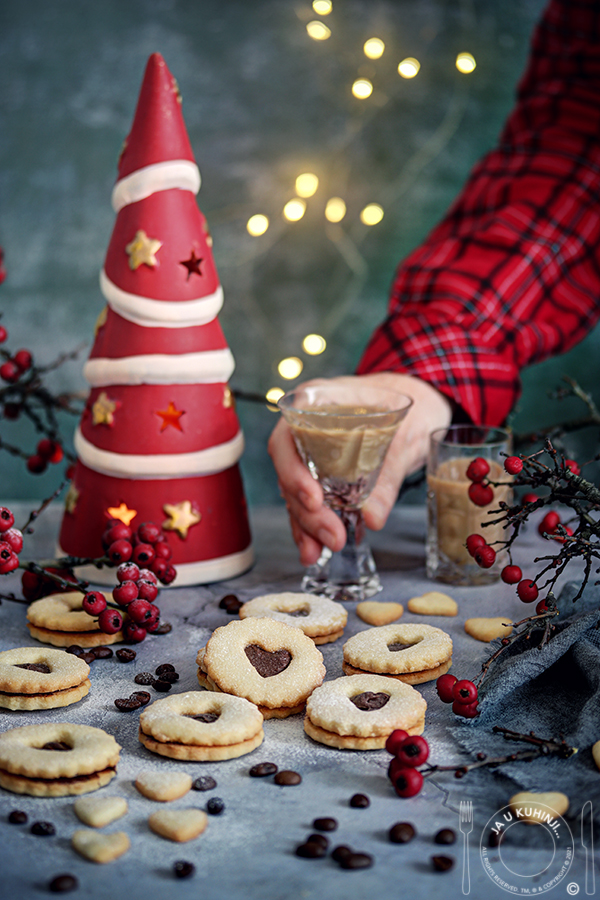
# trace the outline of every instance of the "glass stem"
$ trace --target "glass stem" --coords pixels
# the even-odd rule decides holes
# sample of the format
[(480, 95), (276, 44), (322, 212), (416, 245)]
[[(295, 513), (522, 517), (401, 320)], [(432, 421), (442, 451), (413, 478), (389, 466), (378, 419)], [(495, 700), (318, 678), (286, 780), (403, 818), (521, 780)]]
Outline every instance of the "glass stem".
[(359, 546), (365, 538), (365, 528), (364, 521), (361, 509), (342, 509), (337, 511), (340, 518), (346, 530), (347, 536), (347, 541), (346, 546), (349, 547)]

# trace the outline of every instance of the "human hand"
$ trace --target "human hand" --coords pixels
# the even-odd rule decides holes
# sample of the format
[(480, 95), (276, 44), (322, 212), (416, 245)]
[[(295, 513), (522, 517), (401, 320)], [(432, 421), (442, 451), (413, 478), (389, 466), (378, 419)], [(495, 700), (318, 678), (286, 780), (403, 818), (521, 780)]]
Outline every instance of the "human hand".
[[(358, 376), (344, 376), (326, 381), (358, 386), (365, 381), (412, 397), (414, 404), (400, 425), (389, 449), (377, 482), (363, 509), (364, 520), (367, 527), (376, 530), (382, 529), (397, 498), (399, 489), (405, 477), (420, 468), (426, 461), (431, 431), (449, 425), (451, 418), (451, 404), (436, 388), (416, 377), (397, 373), (385, 372)], [(302, 565), (310, 565), (317, 561), (324, 545), (335, 551), (342, 550), (346, 540), (345, 529), (339, 517), (323, 503), (323, 491), (299, 457), (289, 428), (282, 417), (269, 438), (268, 449), (276, 469), (281, 492), (287, 506), (294, 540), (298, 546)], [(320, 384), (323, 380), (313, 380), (310, 384)]]

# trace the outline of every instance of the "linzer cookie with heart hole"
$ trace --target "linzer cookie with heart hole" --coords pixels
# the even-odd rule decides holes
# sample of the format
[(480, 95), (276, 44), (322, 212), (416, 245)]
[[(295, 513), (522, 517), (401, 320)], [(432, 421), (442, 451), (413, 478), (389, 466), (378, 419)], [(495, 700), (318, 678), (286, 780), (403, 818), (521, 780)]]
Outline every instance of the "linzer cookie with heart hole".
[(257, 617), (268, 617), (300, 629), (318, 645), (335, 641), (342, 636), (347, 620), (347, 612), (342, 605), (327, 598), (305, 593), (284, 592), (256, 597), (242, 605), (239, 611), (240, 618)]
[(312, 640), (299, 629), (269, 618), (252, 617), (230, 623), (217, 629), (197, 657), (199, 683), (208, 689), (242, 697), (257, 705), (264, 718), (282, 718), (302, 711), (307, 698), (323, 681), (325, 673), (322, 655)]
[(325, 683), (314, 691), (307, 701), (304, 725), (305, 732), (315, 741), (339, 749), (362, 750), (383, 749), (390, 733), (399, 728), (410, 734), (421, 734), (424, 729), (424, 717), (427, 704), (421, 694), (409, 685), (402, 682), (377, 675), (362, 674), (339, 678)]
[(0, 707), (15, 710), (37, 710), (63, 707), (78, 702), (90, 691), (89, 665), (83, 660), (62, 650), (51, 648), (27, 647), (8, 650), (0, 653)]
[(141, 713), (139, 725), (139, 740), (149, 750), (160, 755), (180, 760), (215, 761), (236, 758), (252, 751), (262, 743), (264, 736), (262, 715), (256, 705), (240, 697), (227, 694), (202, 691), (190, 691), (156, 701)]
[[(31, 603), (27, 610), (27, 626), (32, 637), (44, 643), (59, 647), (67, 647), (76, 644), (83, 648), (87, 648), (110, 644), (124, 640), (121, 630), (113, 634), (106, 634), (100, 630), (97, 620), (82, 609), (83, 594), (76, 591), (54, 594)], [(111, 594), (105, 594), (106, 599), (112, 603)]]
[(404, 623), (368, 629), (353, 636), (343, 646), (344, 659), (342, 667), (346, 675), (363, 674), (367, 672), (394, 678), (409, 684), (417, 684), (435, 680), (450, 669), (452, 661), (452, 641), (449, 635), (441, 629), (423, 624)]

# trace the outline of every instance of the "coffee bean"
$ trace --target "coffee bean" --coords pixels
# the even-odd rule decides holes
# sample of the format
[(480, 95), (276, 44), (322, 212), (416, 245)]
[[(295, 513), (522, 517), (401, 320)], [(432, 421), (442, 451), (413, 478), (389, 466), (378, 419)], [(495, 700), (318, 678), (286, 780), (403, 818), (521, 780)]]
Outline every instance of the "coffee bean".
[(438, 872), (444, 872), (448, 871), (452, 869), (454, 865), (454, 858), (442, 855), (441, 855), (431, 857), (431, 861), (433, 869)]
[(111, 647), (102, 645), (102, 646), (95, 647), (92, 651), (96, 659), (106, 659), (110, 658), (114, 655)]
[(336, 830), (338, 826), (338, 823), (336, 819), (331, 817), (322, 817), (316, 818), (313, 822), (313, 827), (319, 831), (323, 831), (327, 832)]
[(396, 843), (407, 843), (413, 840), (416, 835), (416, 830), (409, 822), (398, 822), (391, 827), (388, 834), (391, 842)]
[(136, 657), (136, 652), (130, 648), (124, 647), (126, 648), (121, 648), (116, 651), (116, 655), (119, 660), (124, 663), (128, 663), (133, 661)]
[(318, 833), (312, 833), (307, 837), (306, 842), (312, 842), (320, 844), (326, 851), (329, 846), (329, 839), (322, 834)]
[(159, 692), (166, 692), (170, 691), (172, 687), (172, 683), (161, 679), (158, 679), (153, 681), (152, 687)]
[(191, 877), (195, 872), (195, 867), (193, 863), (186, 861), (180, 860), (173, 863), (173, 871), (176, 878), (183, 879)]
[(338, 845), (333, 849), (331, 856), (336, 862), (341, 863), (345, 859), (351, 856), (353, 852), (349, 846), (345, 845)]
[(168, 663), (164, 663), (159, 665), (155, 670), (155, 675), (162, 678), (163, 674), (167, 672), (175, 672), (175, 668), (172, 664)]
[(76, 655), (82, 652), (84, 650), (83, 649), (80, 645), (74, 644), (66, 648), (66, 652), (71, 654)]
[(70, 874), (65, 873), (56, 876), (50, 881), (48, 887), (50, 891), (58, 893), (67, 892), (77, 889), (79, 886), (78, 880)]
[(198, 791), (207, 791), (212, 790), (217, 787), (217, 782), (213, 777), (209, 776), (201, 776), (193, 781), (192, 785), (192, 789)]
[(264, 762), (253, 766), (249, 771), (249, 775), (252, 777), (262, 777), (278, 773), (278, 767), (274, 763)]
[(179, 679), (179, 674), (176, 672), (166, 671), (159, 676), (159, 680), (170, 683), (171, 684), (176, 683)]
[(274, 781), (277, 785), (284, 786), (291, 786), (300, 784), (302, 780), (300, 773), (290, 770), (281, 770), (275, 776)]
[(454, 844), (456, 841), (456, 833), (451, 829), (449, 828), (439, 829), (434, 838), (434, 842), (437, 844), (448, 845)]
[(353, 795), (350, 799), (350, 806), (353, 808), (366, 808), (370, 806), (370, 800), (368, 796), (363, 794), (358, 793)]
[(313, 841), (309, 841), (298, 846), (295, 852), (297, 856), (304, 858), (323, 858), (326, 854), (326, 849), (319, 844)]
[(343, 857), (340, 861), (341, 868), (346, 869), (361, 869), (371, 867), (373, 864), (373, 857), (368, 854), (359, 852), (350, 852), (352, 853), (348, 856)]
[(151, 696), (148, 692), (144, 691), (136, 691), (131, 694), (129, 699), (135, 699), (139, 701), (142, 706), (146, 705), (151, 701)]
[(132, 696), (128, 698), (115, 699), (114, 703), (117, 709), (122, 712), (126, 712), (133, 711), (140, 708), (142, 704), (139, 699), (135, 698)]
[(83, 650), (75, 655), (89, 665), (96, 660), (95, 653), (91, 650)]
[(225, 803), (221, 798), (217, 797), (213, 797), (208, 800), (206, 807), (206, 812), (212, 815), (220, 815), (224, 811), (225, 807)]
[(219, 603), (219, 608), (225, 610), (229, 614), (237, 614), (243, 604), (241, 602), (235, 594), (228, 594), (223, 597)]
[(8, 822), (12, 824), (26, 824), (28, 821), (28, 815), (24, 811), (18, 810), (14, 810), (9, 813), (8, 818)]
[(32, 834), (39, 836), (51, 836), (55, 834), (55, 828), (52, 823), (44, 821), (39, 821), (33, 823), (30, 830)]
[(168, 623), (162, 623), (154, 630), (153, 634), (162, 635), (170, 633), (172, 630), (172, 625)]
[(137, 674), (136, 674), (133, 680), (137, 684), (146, 686), (153, 685), (155, 680), (153, 675), (148, 672), (142, 672)]

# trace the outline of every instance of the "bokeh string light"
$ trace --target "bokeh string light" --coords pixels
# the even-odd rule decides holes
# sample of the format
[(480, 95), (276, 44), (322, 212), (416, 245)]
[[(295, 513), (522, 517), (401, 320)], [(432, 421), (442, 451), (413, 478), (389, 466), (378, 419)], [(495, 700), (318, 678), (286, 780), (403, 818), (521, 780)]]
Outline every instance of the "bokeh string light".
[(455, 63), (457, 69), (464, 74), (470, 74), (476, 67), (476, 62), (472, 54), (467, 52), (462, 52), (457, 55)]

